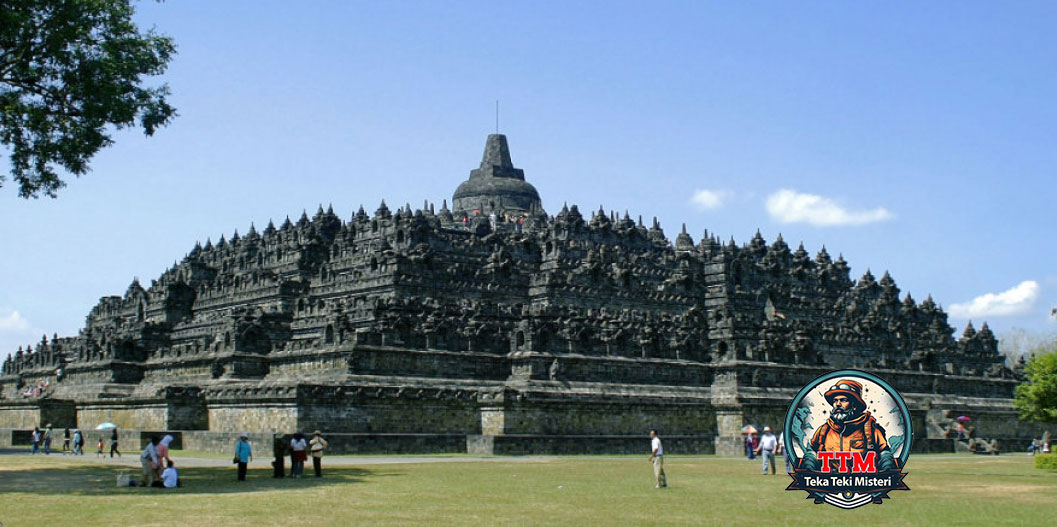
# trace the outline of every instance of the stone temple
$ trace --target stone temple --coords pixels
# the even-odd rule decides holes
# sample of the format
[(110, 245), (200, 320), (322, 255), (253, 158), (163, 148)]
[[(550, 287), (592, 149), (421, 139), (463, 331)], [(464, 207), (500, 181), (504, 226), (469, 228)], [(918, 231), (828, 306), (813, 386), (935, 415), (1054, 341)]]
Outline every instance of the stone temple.
[(0, 427), (17, 431), (50, 422), (59, 428), (112, 422), (129, 431), (182, 431), (184, 448), (226, 449), (235, 432), (263, 434), (321, 429), (339, 438), (342, 451), (454, 451), (514, 453), (643, 451), (646, 431), (659, 428), (670, 452), (740, 453), (743, 424), (780, 426), (793, 395), (812, 378), (837, 368), (860, 367), (882, 376), (900, 390), (912, 411), (917, 451), (946, 436), (953, 415), (972, 416), (977, 435), (1019, 445), (1040, 430), (1017, 420), (1011, 397), (1021, 373), (1006, 366), (990, 328), (968, 326), (957, 340), (945, 314), (930, 297), (920, 302), (901, 292), (887, 272), (878, 280), (868, 271), (853, 281), (847, 262), (822, 248), (813, 256), (778, 239), (768, 242), (758, 233), (742, 246), (705, 234), (696, 242), (684, 229), (671, 242), (655, 219), (651, 225), (600, 209), (585, 216), (575, 205), (548, 216), (535, 189), (512, 162), (506, 137), (489, 135), (481, 163), (455, 191), (451, 206), (389, 209), (384, 202), (370, 215), (361, 207), (347, 222), (329, 210), (194, 247), (184, 259), (146, 285), (134, 280), (122, 296), (102, 297), (77, 336), (45, 338), (4, 361), (0, 378)]

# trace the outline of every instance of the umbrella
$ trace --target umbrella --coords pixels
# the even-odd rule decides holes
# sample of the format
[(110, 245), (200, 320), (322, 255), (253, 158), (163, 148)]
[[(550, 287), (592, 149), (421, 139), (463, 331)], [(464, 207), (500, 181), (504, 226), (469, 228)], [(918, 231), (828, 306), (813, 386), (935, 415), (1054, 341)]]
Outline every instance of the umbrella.
[(962, 415), (957, 417), (956, 420), (960, 422), (967, 422), (971, 421), (971, 418), (967, 416)]
[(745, 425), (742, 429), (741, 433), (744, 434), (751, 434), (758, 433), (758, 429), (753, 425), (749, 424), (750, 425)]
[(102, 430), (113, 429), (117, 428), (117, 425), (114, 424), (109, 422), (106, 422), (99, 425), (94, 429), (98, 430)]

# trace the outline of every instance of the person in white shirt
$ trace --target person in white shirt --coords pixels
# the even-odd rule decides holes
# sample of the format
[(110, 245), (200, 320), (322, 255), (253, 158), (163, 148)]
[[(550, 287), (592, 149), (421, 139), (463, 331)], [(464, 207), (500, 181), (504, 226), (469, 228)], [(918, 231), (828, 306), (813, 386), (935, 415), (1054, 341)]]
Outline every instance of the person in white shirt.
[(667, 487), (666, 475), (663, 466), (663, 447), (656, 429), (650, 429), (651, 447), (651, 455), (649, 459), (653, 464), (656, 483), (655, 488), (658, 489)]
[(292, 464), (291, 471), (291, 478), (300, 478), (303, 474), (304, 464), (307, 459), (306, 451), (307, 445), (307, 441), (304, 436), (302, 431), (298, 430), (293, 436), (290, 443), (291, 459)]
[(756, 454), (761, 455), (762, 463), (762, 473), (766, 476), (769, 462), (770, 469), (772, 476), (776, 473), (774, 456), (777, 445), (777, 439), (773, 433), (771, 427), (765, 425)]
[(170, 458), (167, 462), (167, 467), (162, 474), (162, 480), (164, 488), (175, 488), (179, 485), (177, 471), (174, 466), (174, 463)]

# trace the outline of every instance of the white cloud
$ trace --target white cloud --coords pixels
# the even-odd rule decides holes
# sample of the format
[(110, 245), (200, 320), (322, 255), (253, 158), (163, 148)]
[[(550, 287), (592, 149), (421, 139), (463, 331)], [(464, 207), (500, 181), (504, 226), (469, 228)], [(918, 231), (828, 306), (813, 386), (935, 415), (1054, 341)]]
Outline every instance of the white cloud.
[(1040, 284), (1033, 280), (1026, 280), (1012, 288), (1000, 293), (988, 293), (977, 297), (968, 302), (951, 304), (949, 312), (952, 317), (961, 319), (1023, 315), (1031, 311), (1035, 306), (1040, 294)]
[(7, 333), (20, 333), (30, 330), (31, 326), (27, 320), (21, 316), (20, 312), (0, 307), (0, 332)]
[(895, 216), (882, 206), (868, 210), (854, 211), (846, 209), (833, 200), (822, 196), (797, 192), (790, 189), (783, 189), (768, 196), (766, 203), (766, 209), (771, 217), (783, 223), (808, 223), (818, 227), (849, 225), (858, 225), (888, 220)]
[(704, 189), (700, 189), (695, 191), (690, 200), (699, 210), (712, 210), (723, 206), (725, 200), (733, 194), (729, 191), (721, 190), (716, 191)]
[(0, 361), (16, 351), (18, 347), (39, 342), (43, 331), (35, 327), (16, 310), (0, 306)]

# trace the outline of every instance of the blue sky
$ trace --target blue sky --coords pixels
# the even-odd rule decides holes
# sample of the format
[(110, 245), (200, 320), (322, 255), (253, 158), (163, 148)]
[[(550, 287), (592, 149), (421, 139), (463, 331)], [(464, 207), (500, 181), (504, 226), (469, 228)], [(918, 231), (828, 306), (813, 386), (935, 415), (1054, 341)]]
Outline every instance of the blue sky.
[[(844, 254), (856, 279), (868, 268), (878, 276), (888, 269), (902, 290), (920, 301), (930, 294), (951, 313), (958, 335), (970, 317), (978, 328), (985, 319), (1000, 335), (1018, 327), (1038, 336), (1057, 330), (1049, 310), (1057, 304), (1053, 182), (1057, 163), (1057, 4), (958, 2), (888, 4), (733, 2), (642, 3), (342, 2), (139, 2), (139, 23), (174, 37), (179, 51), (164, 78), (181, 116), (150, 139), (135, 131), (116, 133), (117, 144), (95, 157), (90, 174), (70, 181), (58, 199), (20, 200), (9, 181), (0, 191), (0, 356), (47, 334), (74, 335), (100, 296), (123, 293), (134, 276), (147, 283), (200, 242), (330, 205), (347, 220), (358, 207), (446, 200), (479, 162), (485, 137), (495, 129), (495, 100), (500, 100), (500, 129), (509, 139), (514, 163), (539, 190), (546, 209), (555, 214), (564, 202), (658, 218), (671, 239), (684, 221), (696, 242), (704, 229), (746, 243), (758, 228), (769, 242), (781, 233), (787, 242)], [(0, 170), (8, 171), (6, 151), (0, 151)]]

